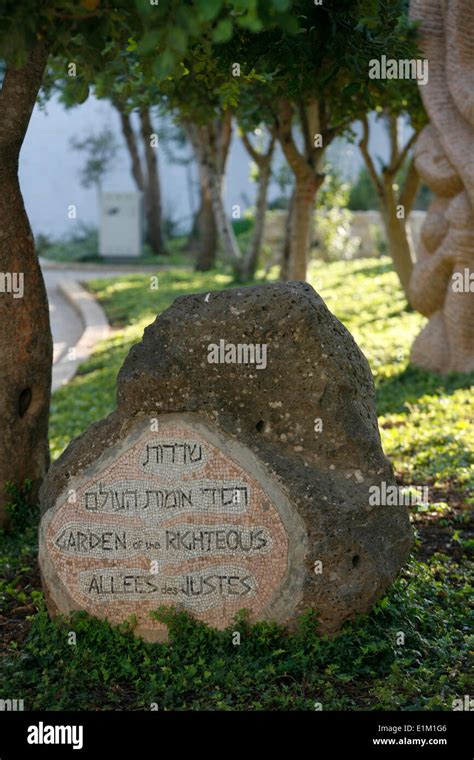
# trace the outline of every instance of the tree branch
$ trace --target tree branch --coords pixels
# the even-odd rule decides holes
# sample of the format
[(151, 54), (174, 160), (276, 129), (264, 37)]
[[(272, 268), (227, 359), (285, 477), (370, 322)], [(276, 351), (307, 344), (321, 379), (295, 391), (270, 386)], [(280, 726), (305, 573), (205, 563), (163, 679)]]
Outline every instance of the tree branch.
[(272, 155), (276, 138), (275, 131), (274, 129), (265, 125), (270, 135), (270, 142), (267, 151), (261, 153), (257, 151), (250, 141), (248, 133), (242, 131), (241, 136), (242, 141), (248, 153), (260, 169)]
[(411, 211), (414, 202), (416, 198), (420, 182), (419, 176), (415, 166), (414, 158), (412, 156), (404, 184), (399, 196), (399, 203), (405, 208), (405, 219)]
[(217, 132), (218, 146), (217, 144), (218, 152), (218, 167), (220, 174), (223, 174), (232, 136), (232, 121), (233, 115), (230, 109), (225, 109), (222, 122)]
[(392, 114), (388, 114), (387, 116), (389, 136), (390, 140), (390, 146), (391, 152), (389, 172), (391, 174), (393, 170), (393, 166), (395, 166), (399, 158), (398, 131), (398, 122), (397, 117)]
[(292, 111), (290, 102), (285, 100), (281, 100), (278, 107), (277, 126), (276, 131), (283, 151), (290, 167), (295, 175), (307, 170), (309, 168), (303, 155), (299, 152), (293, 137), (292, 130)]
[(308, 103), (305, 110), (307, 117), (310, 147), (312, 150), (314, 146), (314, 136), (322, 131), (322, 127), (326, 127), (324, 112), (324, 108), (320, 108), (319, 100), (313, 98)]
[(42, 81), (48, 55), (47, 50), (43, 42), (38, 42), (31, 50), (24, 65), (20, 67), (7, 66), (0, 92), (0, 147), (4, 148), (9, 147), (19, 153), (23, 141)]
[(326, 128), (324, 125), (321, 131), (322, 136), (323, 146), (326, 147), (331, 143), (334, 138), (342, 134), (346, 128), (350, 126), (353, 122), (353, 119), (347, 119), (332, 127)]
[(112, 100), (112, 104), (116, 109), (120, 117), (122, 132), (130, 155), (132, 174), (139, 190), (144, 192), (145, 188), (145, 179), (138, 148), (135, 134), (131, 122), (130, 116), (116, 100)]
[(267, 160), (269, 157), (270, 159), (273, 154), (275, 144), (276, 140), (276, 135), (274, 131), (275, 130), (270, 129), (270, 135), (271, 137), (268, 149), (265, 155), (264, 156)]
[(365, 114), (361, 119), (363, 130), (363, 135), (359, 143), (359, 147), (371, 177), (376, 187), (377, 191), (380, 196), (383, 196), (384, 192), (383, 185), (378, 175), (368, 149), (369, 135), (369, 126), (367, 117)]
[(254, 162), (259, 166), (263, 157), (254, 147), (251, 143), (249, 137), (247, 133), (243, 131), (241, 137), (243, 143), (247, 151), (251, 157)]
[(396, 163), (393, 169), (393, 173), (396, 174), (403, 164), (411, 148), (414, 144), (419, 134), (419, 130), (415, 130), (399, 155)]
[(305, 150), (305, 156), (308, 162), (312, 159), (313, 147), (310, 132), (310, 128), (307, 111), (302, 99), (298, 99), (297, 105), (301, 126), (301, 130), (303, 135)]

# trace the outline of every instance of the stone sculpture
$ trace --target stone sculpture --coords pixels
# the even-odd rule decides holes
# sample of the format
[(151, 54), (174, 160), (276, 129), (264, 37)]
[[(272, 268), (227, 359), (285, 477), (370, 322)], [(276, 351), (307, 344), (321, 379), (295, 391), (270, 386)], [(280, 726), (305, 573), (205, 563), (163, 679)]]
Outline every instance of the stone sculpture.
[(435, 194), (421, 232), (417, 261), (410, 281), (410, 299), (412, 306), (430, 319), (412, 346), (411, 360), (417, 366), (444, 374), (450, 371), (468, 372), (474, 370), (474, 49), (472, 42), (474, 29), (474, 4), (469, 0), (411, 0), (410, 17), (420, 21), (420, 47), (429, 64), (428, 83), (419, 89), (431, 123), (420, 133), (415, 148), (415, 165), (421, 178)]

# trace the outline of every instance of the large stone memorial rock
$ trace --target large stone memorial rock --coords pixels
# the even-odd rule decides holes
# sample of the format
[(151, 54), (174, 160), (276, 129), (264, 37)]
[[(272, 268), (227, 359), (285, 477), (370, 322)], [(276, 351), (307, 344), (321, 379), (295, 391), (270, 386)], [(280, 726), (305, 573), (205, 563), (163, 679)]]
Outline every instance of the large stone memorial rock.
[(116, 624), (135, 615), (137, 633), (151, 641), (165, 637), (167, 629), (148, 614), (162, 604), (173, 605), (220, 629), (229, 625), (238, 611), (246, 607), (252, 620), (268, 619), (291, 625), (308, 606), (319, 610), (321, 631), (335, 632), (346, 619), (366, 610), (384, 591), (407, 557), (412, 539), (406, 508), (373, 503), (368, 489), (394, 485), (391, 468), (381, 449), (375, 409), (373, 384), (368, 364), (349, 333), (331, 314), (313, 289), (304, 282), (266, 285), (179, 298), (146, 329), (142, 342), (132, 348), (118, 376), (117, 410), (73, 441), (50, 471), (41, 490), (40, 564), (47, 603), (52, 615), (82, 609)]

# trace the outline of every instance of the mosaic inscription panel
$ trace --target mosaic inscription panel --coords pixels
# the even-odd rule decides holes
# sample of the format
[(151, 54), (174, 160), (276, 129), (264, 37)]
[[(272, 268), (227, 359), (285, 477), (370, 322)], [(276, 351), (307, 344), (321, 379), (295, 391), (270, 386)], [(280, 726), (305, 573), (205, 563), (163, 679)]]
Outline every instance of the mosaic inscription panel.
[(272, 601), (285, 576), (288, 566), (288, 539), (279, 511), (266, 492), (265, 483), (260, 482), (230, 455), (208, 439), (204, 427), (182, 422), (174, 414), (172, 422), (166, 417), (158, 418), (158, 433), (147, 428), (137, 437), (127, 439), (115, 458), (86, 481), (81, 480), (45, 518), (44, 540), (48, 561), (75, 606), (116, 623), (134, 614), (143, 630), (160, 626), (148, 614), (162, 604), (173, 604), (217, 627), (228, 626), (239, 609), (248, 608), (255, 617)]

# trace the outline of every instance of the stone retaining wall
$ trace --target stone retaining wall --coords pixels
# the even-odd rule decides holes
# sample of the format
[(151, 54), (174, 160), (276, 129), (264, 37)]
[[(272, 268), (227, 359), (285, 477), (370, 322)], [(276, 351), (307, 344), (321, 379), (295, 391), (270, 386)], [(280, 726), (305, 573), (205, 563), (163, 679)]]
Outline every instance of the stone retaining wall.
[[(359, 247), (353, 258), (376, 257), (380, 255), (386, 243), (385, 232), (379, 211), (371, 210), (367, 211), (352, 211), (351, 229), (352, 235), (360, 240)], [(287, 214), (285, 210), (268, 211), (264, 240), (264, 245), (268, 246), (273, 255), (278, 256), (283, 244), (287, 219)], [(411, 212), (408, 222), (409, 232), (416, 247), (418, 240), (426, 212), (417, 210)], [(317, 241), (317, 217), (315, 213), (315, 244)]]

